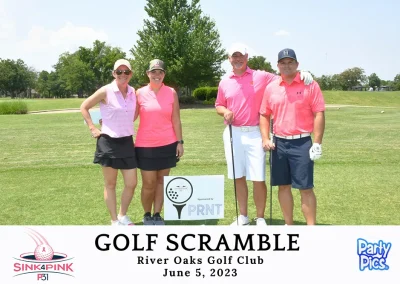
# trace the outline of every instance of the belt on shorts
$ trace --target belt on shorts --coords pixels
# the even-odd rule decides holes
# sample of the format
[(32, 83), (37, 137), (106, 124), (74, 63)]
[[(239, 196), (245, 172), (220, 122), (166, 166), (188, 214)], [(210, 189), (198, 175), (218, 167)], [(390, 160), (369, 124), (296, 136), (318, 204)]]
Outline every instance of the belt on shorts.
[(250, 132), (257, 131), (259, 130), (259, 126), (233, 126), (233, 128), (235, 128), (241, 131), (242, 132)]
[(308, 137), (312, 134), (308, 133), (301, 133), (303, 134), (294, 135), (286, 136), (282, 136), (274, 134), (273, 136), (284, 139), (290, 139), (288, 140), (298, 139), (306, 137)]

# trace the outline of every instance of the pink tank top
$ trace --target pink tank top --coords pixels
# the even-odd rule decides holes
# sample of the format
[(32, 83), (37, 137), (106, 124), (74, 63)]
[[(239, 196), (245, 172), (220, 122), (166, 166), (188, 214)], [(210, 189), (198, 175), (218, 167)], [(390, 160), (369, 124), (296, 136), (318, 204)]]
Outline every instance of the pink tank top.
[(100, 101), (100, 111), (102, 119), (102, 125), (101, 129), (102, 133), (109, 135), (111, 137), (116, 138), (130, 136), (134, 136), (134, 127), (133, 123), (136, 107), (136, 97), (134, 88), (128, 85), (128, 91), (125, 100), (122, 94), (119, 90), (117, 85), (114, 80), (113, 82), (105, 86), (107, 95), (106, 100), (106, 104)]
[(135, 142), (135, 147), (157, 147), (167, 145), (177, 141), (176, 135), (172, 123), (172, 116), (174, 100), (174, 94), (173, 89), (167, 86), (163, 85), (158, 92), (157, 95), (150, 89), (149, 85), (137, 90), (137, 99), (139, 106), (139, 111), (140, 121)]

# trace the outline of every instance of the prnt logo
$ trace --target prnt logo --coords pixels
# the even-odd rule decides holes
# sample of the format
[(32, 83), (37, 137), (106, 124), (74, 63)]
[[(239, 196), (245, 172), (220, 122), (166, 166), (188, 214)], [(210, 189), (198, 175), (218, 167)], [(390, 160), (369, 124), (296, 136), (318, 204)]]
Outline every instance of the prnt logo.
[(39, 280), (45, 281), (49, 280), (49, 274), (58, 274), (75, 277), (71, 274), (74, 272), (72, 266), (73, 264), (70, 260), (74, 258), (68, 258), (66, 254), (57, 252), (55, 252), (49, 242), (39, 233), (29, 228), (27, 233), (32, 239), (36, 245), (34, 252), (22, 253), (19, 258), (13, 258), (17, 260), (14, 264), (14, 270), (15, 274), (14, 277), (23, 275), (36, 274), (36, 279)]
[(365, 269), (374, 270), (389, 270), (389, 266), (387, 264), (387, 260), (388, 254), (391, 248), (391, 242), (386, 243), (381, 240), (376, 243), (371, 243), (364, 239), (360, 238), (357, 241), (357, 253), (359, 256), (359, 267), (360, 271), (364, 271)]

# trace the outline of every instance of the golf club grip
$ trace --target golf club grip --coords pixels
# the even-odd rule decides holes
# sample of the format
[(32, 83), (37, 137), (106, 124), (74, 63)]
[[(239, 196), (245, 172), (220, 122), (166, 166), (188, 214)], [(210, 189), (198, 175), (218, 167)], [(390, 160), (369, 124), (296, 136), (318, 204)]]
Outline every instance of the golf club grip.
[(270, 118), (270, 133), (273, 134), (274, 133), (273, 130), (273, 118)]

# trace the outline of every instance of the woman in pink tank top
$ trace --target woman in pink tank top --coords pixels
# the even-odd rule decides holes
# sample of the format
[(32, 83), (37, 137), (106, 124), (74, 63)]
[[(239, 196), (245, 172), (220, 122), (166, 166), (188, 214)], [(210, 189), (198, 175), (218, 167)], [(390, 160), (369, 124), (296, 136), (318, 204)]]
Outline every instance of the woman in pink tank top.
[[(147, 73), (150, 83), (137, 91), (137, 113), (140, 117), (140, 121), (135, 142), (138, 167), (141, 171), (142, 179), (141, 201), (145, 213), (143, 220), (143, 225), (164, 225), (164, 221), (160, 214), (163, 206), (163, 182), (164, 176), (168, 176), (171, 168), (176, 167), (176, 163), (183, 154), (183, 149), (182, 130), (180, 118), (180, 113), (178, 97), (175, 90), (163, 84), (163, 80), (165, 76), (165, 71), (164, 62), (158, 59), (154, 59), (150, 63)], [(152, 206), (154, 210), (152, 215)]]
[[(83, 102), (80, 109), (83, 116), (91, 132), (91, 136), (96, 139), (96, 148), (94, 160), (93, 162), (101, 165), (105, 182), (104, 191), (104, 198), (110, 214), (112, 225), (134, 225), (126, 214), (134, 193), (137, 183), (137, 163), (133, 140), (134, 130), (133, 122), (135, 117), (136, 105), (136, 99), (135, 90), (128, 84), (132, 76), (132, 69), (130, 63), (124, 59), (120, 59), (115, 62), (112, 74), (115, 80), (111, 83), (102, 87)], [(116, 193), (116, 189), (118, 170), (120, 170), (124, 180), (124, 188), (121, 197), (121, 207), (117, 216)], [(88, 110), (100, 103), (101, 123), (101, 131), (95, 126)]]

